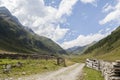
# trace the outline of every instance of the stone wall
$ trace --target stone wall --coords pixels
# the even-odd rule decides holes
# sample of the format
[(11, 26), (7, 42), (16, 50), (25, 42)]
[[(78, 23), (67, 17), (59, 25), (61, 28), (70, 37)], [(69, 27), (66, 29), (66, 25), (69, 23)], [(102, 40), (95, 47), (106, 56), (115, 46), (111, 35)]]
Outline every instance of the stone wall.
[(116, 60), (116, 62), (108, 62), (100, 60), (94, 59), (86, 59), (86, 66), (93, 69), (101, 71), (102, 75), (103, 77), (104, 75), (104, 79), (107, 80), (120, 80), (120, 60)]

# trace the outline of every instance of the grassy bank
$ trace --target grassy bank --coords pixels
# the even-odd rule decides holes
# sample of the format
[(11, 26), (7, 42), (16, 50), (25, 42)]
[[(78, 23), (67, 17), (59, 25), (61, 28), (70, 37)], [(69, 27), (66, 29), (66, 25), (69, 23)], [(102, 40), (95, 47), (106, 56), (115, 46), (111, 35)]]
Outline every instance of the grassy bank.
[[(30, 59), (22, 60), (23, 59), (19, 60), (5, 59), (0, 59), (0, 78), (14, 77), (18, 78), (16, 77), (26, 76), (30, 75), (35, 74), (46, 72), (53, 71), (63, 67), (63, 65), (59, 65), (59, 67), (56, 63), (56, 60), (47, 60), (49, 61), (43, 60), (34, 60)], [(18, 63), (19, 62), (20, 62), (24, 65), (23, 66), (19, 68), (19, 67), (12, 68), (10, 72), (5, 74), (4, 72), (3, 74), (3, 64), (9, 64), (14, 65)], [(66, 60), (66, 65), (69, 66), (73, 64), (75, 63), (70, 61), (71, 60)]]
[(103, 55), (104, 54), (98, 55), (94, 52), (87, 54), (74, 56), (74, 55), (68, 57), (73, 61), (76, 62), (85, 62), (87, 58), (94, 59), (103, 60), (113, 62), (120, 59), (120, 48), (118, 48), (110, 52)]
[(81, 80), (104, 80), (104, 79), (101, 74), (101, 72), (95, 70), (85, 67), (84, 66), (83, 72), (84, 72), (83, 76)]
[[(29, 59), (25, 60), (18, 60), (4, 59), (0, 59), (0, 78), (13, 77), (27, 76), (28, 75), (35, 74), (39, 73), (46, 72), (58, 69), (61, 67), (62, 67), (62, 65), (60, 66), (56, 65), (56, 61), (54, 60), (47, 60), (49, 61), (43, 60), (33, 60)], [(3, 71), (2, 67), (3, 69), (3, 64), (10, 64), (14, 65), (18, 62), (24, 63), (23, 64), (23, 66), (19, 68), (17, 67), (11, 69), (10, 73), (5, 73), (7, 74), (3, 73)]]

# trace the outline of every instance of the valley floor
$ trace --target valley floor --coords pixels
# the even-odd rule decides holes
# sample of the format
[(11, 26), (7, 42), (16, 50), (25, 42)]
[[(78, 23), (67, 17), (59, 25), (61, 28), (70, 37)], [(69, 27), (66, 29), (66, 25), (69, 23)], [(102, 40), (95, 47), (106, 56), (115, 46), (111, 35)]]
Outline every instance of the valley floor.
[(71, 66), (60, 69), (56, 71), (46, 73), (42, 74), (38, 74), (26, 77), (23, 77), (15, 80), (77, 80), (78, 78), (78, 76), (82, 75), (82, 70), (85, 64), (81, 64), (77, 63)]

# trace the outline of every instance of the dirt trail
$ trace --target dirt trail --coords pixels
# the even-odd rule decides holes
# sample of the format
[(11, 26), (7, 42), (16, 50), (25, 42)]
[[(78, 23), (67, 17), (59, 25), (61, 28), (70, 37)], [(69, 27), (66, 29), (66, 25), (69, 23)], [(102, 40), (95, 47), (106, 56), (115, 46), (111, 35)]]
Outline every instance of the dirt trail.
[(84, 64), (81, 64), (77, 63), (71, 66), (60, 69), (56, 71), (43, 74), (39, 74), (30, 76), (28, 77), (20, 78), (17, 80), (77, 80), (78, 76), (80, 76), (82, 74), (82, 70), (84, 66)]

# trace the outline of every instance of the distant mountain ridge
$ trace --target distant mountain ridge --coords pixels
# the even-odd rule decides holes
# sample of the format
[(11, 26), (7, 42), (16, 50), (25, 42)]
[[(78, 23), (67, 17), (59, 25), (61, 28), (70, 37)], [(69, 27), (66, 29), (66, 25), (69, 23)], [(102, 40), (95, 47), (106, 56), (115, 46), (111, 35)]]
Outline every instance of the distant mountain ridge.
[(32, 31), (32, 30), (28, 28), (23, 26), (16, 17), (12, 15), (9, 11), (9, 10), (4, 7), (0, 7), (0, 50), (10, 51), (14, 52), (29, 53), (45, 54), (66, 54), (66, 51), (63, 49), (57, 44), (50, 39), (42, 36), (39, 36)]
[(66, 50), (69, 54), (82, 54), (82, 53), (86, 46), (80, 47), (81, 46), (76, 46), (71, 48), (70, 48)]
[[(116, 48), (114, 47), (113, 43), (114, 44), (118, 41), (120, 40), (120, 25), (118, 28), (105, 38), (99, 41), (99, 42), (92, 46), (88, 48), (85, 52), (85, 53), (89, 53), (93, 51), (94, 51), (94, 50), (99, 48), (104, 49), (104, 53), (108, 52)], [(120, 46), (120, 42), (117, 46), (118, 48)]]
[(98, 58), (108, 60), (115, 60), (120, 59), (120, 26), (109, 35), (105, 38), (101, 40), (92, 46), (87, 49), (84, 53), (86, 55), (88, 55), (95, 58), (95, 57)]
[(93, 43), (83, 46), (77, 46), (67, 49), (66, 51), (71, 54), (83, 54), (86, 49), (91, 46), (95, 44), (97, 42), (95, 41), (91, 42)]

